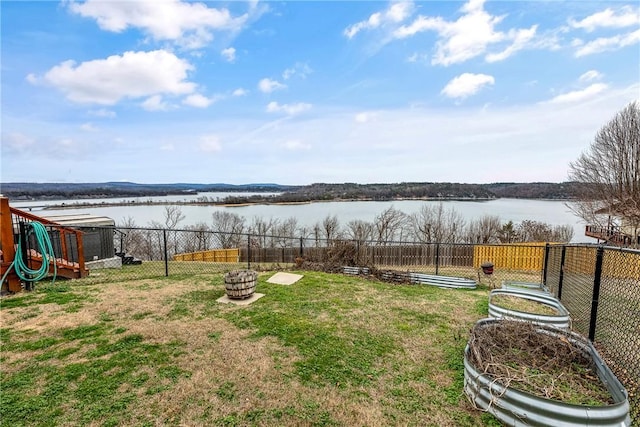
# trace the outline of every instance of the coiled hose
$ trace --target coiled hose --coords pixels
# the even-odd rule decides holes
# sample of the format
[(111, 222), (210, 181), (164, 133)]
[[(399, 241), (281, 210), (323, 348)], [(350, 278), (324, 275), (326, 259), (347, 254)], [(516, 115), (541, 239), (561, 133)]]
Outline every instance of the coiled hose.
[(21, 236), (18, 243), (14, 260), (3, 276), (0, 283), (4, 283), (7, 276), (13, 267), (20, 280), (27, 282), (32, 282), (39, 281), (48, 276), (50, 263), (52, 262), (54, 267), (52, 283), (54, 283), (57, 275), (57, 268), (55, 260), (55, 255), (49, 234), (44, 226), (40, 222), (34, 222), (25, 223), (27, 227), (26, 238), (33, 235), (35, 240), (35, 249), (42, 257), (42, 263), (39, 269), (34, 270), (28, 267), (24, 261), (25, 257), (22, 251)]

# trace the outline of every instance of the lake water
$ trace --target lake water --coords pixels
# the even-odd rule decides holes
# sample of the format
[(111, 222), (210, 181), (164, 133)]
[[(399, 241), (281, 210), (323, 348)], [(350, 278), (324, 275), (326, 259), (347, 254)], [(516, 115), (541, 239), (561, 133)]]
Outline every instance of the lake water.
[[(488, 201), (420, 201), (414, 200), (377, 202), (371, 201), (339, 202), (320, 202), (297, 205), (256, 205), (232, 207), (214, 206), (179, 206), (185, 217), (178, 227), (204, 222), (210, 224), (212, 212), (225, 211), (236, 213), (244, 217), (249, 221), (255, 217), (285, 219), (295, 216), (300, 226), (310, 227), (319, 222), (329, 215), (336, 215), (342, 226), (355, 219), (372, 222), (376, 216), (391, 206), (407, 214), (417, 213), (423, 205), (443, 203), (445, 208), (454, 207), (467, 221), (486, 215), (498, 215), (503, 222), (512, 221), (516, 223), (526, 220), (534, 220), (556, 225), (571, 224), (574, 229), (573, 242), (582, 242), (595, 243), (595, 240), (584, 236), (584, 223), (572, 213), (563, 201), (512, 199), (499, 199)], [(165, 206), (161, 205), (151, 206), (118, 206), (96, 207), (82, 209), (44, 210), (33, 208), (33, 214), (44, 216), (67, 214), (89, 214), (109, 217), (120, 223), (130, 216), (138, 226), (146, 226), (152, 221), (164, 223)], [(106, 199), (91, 199), (93, 203), (121, 201), (121, 200), (143, 202), (149, 200), (161, 200), (176, 201), (193, 200), (203, 196), (221, 199), (229, 195), (247, 195), (256, 193), (201, 193), (193, 196), (174, 196)], [(11, 206), (21, 209), (31, 206), (39, 206), (64, 203), (70, 205), (78, 200), (61, 200), (41, 202), (12, 202)]]

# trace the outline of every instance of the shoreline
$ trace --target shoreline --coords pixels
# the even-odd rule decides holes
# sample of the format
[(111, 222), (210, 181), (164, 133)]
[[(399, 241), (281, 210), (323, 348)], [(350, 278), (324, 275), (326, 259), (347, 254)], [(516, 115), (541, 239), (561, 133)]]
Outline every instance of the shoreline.
[(161, 206), (165, 205), (182, 206), (216, 206), (233, 208), (234, 207), (243, 207), (261, 205), (287, 206), (306, 205), (316, 203), (357, 202), (384, 202), (407, 201), (423, 201), (427, 202), (440, 201), (444, 202), (451, 201), (485, 202), (504, 199), (525, 200), (550, 201), (559, 202), (570, 202), (574, 199), (509, 198), (473, 198), (454, 197), (450, 198), (400, 198), (384, 199), (362, 198), (322, 200), (300, 201), (284, 201), (280, 202), (268, 201), (245, 202), (237, 203), (206, 201), (208, 202), (196, 201), (130, 201), (108, 202), (91, 203), (79, 202), (69, 204), (65, 203), (58, 204), (26, 206), (17, 208), (29, 210), (36, 208), (43, 210), (90, 209), (88, 208), (105, 207), (142, 206)]

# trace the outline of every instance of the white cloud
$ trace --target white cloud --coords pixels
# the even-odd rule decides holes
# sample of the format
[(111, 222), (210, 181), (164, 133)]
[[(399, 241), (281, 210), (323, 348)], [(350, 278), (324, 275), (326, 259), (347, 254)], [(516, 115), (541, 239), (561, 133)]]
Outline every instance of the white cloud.
[(172, 143), (168, 143), (161, 146), (160, 149), (162, 151), (174, 151), (175, 149), (174, 145)]
[(242, 96), (246, 96), (249, 92), (245, 89), (243, 88), (238, 88), (233, 91), (232, 95), (238, 97)]
[(343, 33), (347, 38), (351, 39), (358, 33), (363, 30), (375, 29), (388, 24), (400, 23), (410, 16), (413, 10), (414, 6), (412, 1), (393, 2), (385, 11), (373, 13), (368, 19), (349, 26), (345, 29)]
[[(224, 31), (235, 32), (240, 31), (250, 17), (248, 13), (234, 18), (228, 10), (223, 8), (218, 9), (209, 7), (204, 3), (193, 3), (176, 0), (150, 1), (116, 1), (88, 0), (82, 3), (71, 1), (67, 4), (70, 11), (83, 17), (95, 19), (99, 27), (104, 30), (119, 33), (131, 28), (137, 28), (157, 41), (172, 41), (183, 47), (190, 49), (196, 49), (204, 46), (212, 40), (214, 31)], [(256, 11), (254, 7), (249, 11)]]
[(303, 142), (299, 140), (288, 140), (282, 144), (282, 147), (286, 149), (287, 150), (294, 151), (309, 150), (311, 149), (311, 145)]
[(264, 93), (270, 93), (274, 91), (286, 88), (287, 86), (275, 80), (267, 78), (263, 78), (263, 79), (259, 81), (258, 86), (259, 90)]
[(305, 78), (314, 71), (305, 63), (301, 63), (297, 62), (292, 68), (287, 69), (283, 72), (282, 77), (285, 81), (296, 75), (303, 79)]
[(376, 115), (376, 113), (370, 112), (360, 112), (355, 115), (354, 120), (358, 123), (366, 123), (374, 119)]
[(547, 102), (553, 104), (574, 103), (579, 102), (591, 98), (607, 89), (609, 85), (602, 83), (595, 83), (584, 89), (573, 91), (559, 95), (555, 97)]
[(281, 105), (274, 101), (269, 103), (266, 108), (266, 111), (272, 113), (283, 112), (289, 115), (293, 115), (301, 113), (308, 110), (312, 108), (312, 105), (307, 103), (283, 104)]
[(575, 53), (576, 58), (602, 52), (618, 50), (620, 49), (640, 42), (640, 30), (635, 30), (637, 31), (630, 32), (624, 35), (620, 35), (609, 37), (598, 38), (594, 40), (581, 45), (578, 45), (579, 47)]
[(73, 61), (65, 61), (46, 72), (43, 77), (44, 81), (64, 92), (69, 100), (79, 103), (90, 103), (106, 105), (113, 105), (124, 98), (140, 98), (158, 94), (182, 95), (194, 92), (195, 84), (187, 80), (187, 72), (194, 69), (188, 62), (177, 57), (173, 53), (163, 50), (157, 50), (148, 52), (126, 52), (122, 55), (114, 55), (107, 58), (89, 61), (77, 64)]
[(236, 58), (236, 49), (232, 47), (228, 47), (230, 48), (223, 49), (221, 52), (222, 57), (228, 62), (232, 63), (235, 62)]
[(218, 152), (222, 150), (222, 146), (217, 135), (205, 135), (200, 138), (200, 143), (199, 147), (201, 151), (206, 152)]
[(569, 25), (574, 28), (583, 29), (588, 32), (592, 32), (599, 28), (621, 28), (640, 24), (640, 10), (629, 6), (625, 6), (616, 11), (608, 8), (603, 11), (595, 13), (579, 21), (573, 19), (569, 19)]
[(491, 63), (501, 61), (505, 59), (528, 46), (536, 34), (537, 24), (528, 29), (510, 30), (506, 37), (508, 39), (513, 41), (511, 45), (510, 45), (502, 51), (497, 53), (491, 53), (486, 55), (486, 61)]
[(479, 74), (465, 73), (452, 79), (440, 92), (448, 97), (462, 99), (475, 94), (484, 87), (488, 85), (493, 85), (495, 81), (494, 77), (486, 74)]
[(31, 73), (26, 76), (26, 79), (30, 84), (35, 85), (39, 84), (40, 82), (40, 80), (35, 74)]
[(599, 80), (603, 78), (603, 74), (599, 72), (596, 70), (590, 70), (582, 74), (579, 78), (579, 82), (583, 83), (588, 82), (595, 80)]
[(412, 23), (398, 27), (393, 33), (393, 37), (399, 39), (411, 37), (419, 33), (427, 31), (434, 31), (438, 33), (439, 38), (436, 44), (436, 50), (431, 62), (435, 65), (441, 65), (445, 66), (464, 62), (470, 59), (486, 53), (489, 47), (496, 44), (511, 43), (500, 52), (487, 54), (486, 61), (493, 62), (503, 60), (520, 50), (529, 47), (551, 47), (549, 41), (542, 40), (534, 42), (537, 28), (536, 24), (527, 29), (511, 29), (505, 33), (496, 28), (504, 19), (507, 15), (493, 16), (484, 10), (484, 0), (470, 0), (459, 9), (462, 14), (456, 21), (448, 21), (441, 17), (418, 16)]
[(106, 118), (115, 118), (117, 114), (113, 111), (107, 109), (101, 108), (103, 109), (91, 110), (87, 113), (92, 116)]
[(198, 108), (206, 108), (219, 99), (216, 97), (209, 98), (204, 96), (200, 94), (192, 94), (183, 99), (182, 103), (186, 105)]
[(57, 141), (58, 146), (65, 148), (73, 147), (75, 144), (74, 140), (70, 138), (64, 138)]
[(142, 108), (148, 111), (166, 111), (169, 109), (169, 105), (163, 99), (161, 95), (155, 95), (148, 98), (140, 104)]
[(88, 132), (94, 132), (98, 131), (98, 128), (93, 125), (92, 123), (88, 122), (83, 124), (80, 127), (81, 130)]
[(17, 152), (26, 151), (30, 150), (35, 143), (35, 139), (24, 134), (19, 132), (15, 132), (7, 134), (3, 133), (1, 136), (2, 140), (2, 147)]

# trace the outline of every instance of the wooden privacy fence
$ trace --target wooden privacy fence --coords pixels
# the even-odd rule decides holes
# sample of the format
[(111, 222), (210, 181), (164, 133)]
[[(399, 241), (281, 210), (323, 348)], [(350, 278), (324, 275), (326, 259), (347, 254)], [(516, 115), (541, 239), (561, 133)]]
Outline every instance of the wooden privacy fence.
[(480, 268), (481, 264), (487, 261), (492, 262), (495, 268), (501, 268), (510, 270), (529, 271), (542, 271), (544, 262), (544, 255), (546, 242), (538, 243), (526, 243), (526, 246), (521, 244), (495, 245), (478, 245), (474, 247), (474, 251), (473, 264), (474, 268)]
[[(619, 251), (610, 248), (605, 254), (602, 266), (602, 277), (621, 279), (633, 279), (637, 280), (640, 276), (640, 253), (635, 252)], [(595, 267), (597, 254), (597, 247), (591, 246), (567, 246), (566, 251), (566, 256), (567, 260), (563, 267), (565, 273), (571, 273), (587, 275), (593, 275), (595, 271)]]
[(217, 262), (222, 262), (237, 263), (240, 259), (240, 249), (236, 248), (232, 249), (218, 249), (201, 251), (177, 254), (173, 256), (173, 261), (194, 261)]

